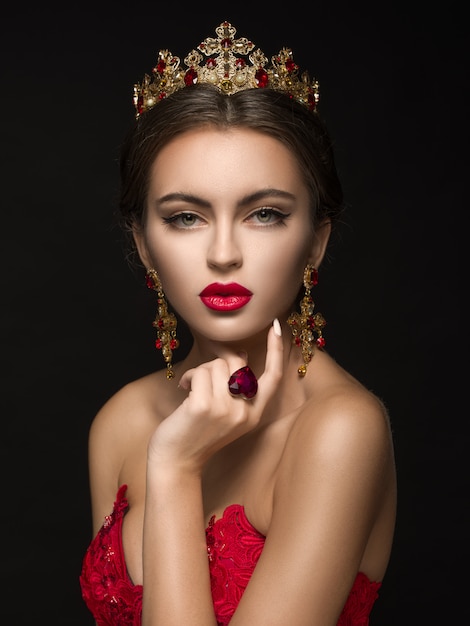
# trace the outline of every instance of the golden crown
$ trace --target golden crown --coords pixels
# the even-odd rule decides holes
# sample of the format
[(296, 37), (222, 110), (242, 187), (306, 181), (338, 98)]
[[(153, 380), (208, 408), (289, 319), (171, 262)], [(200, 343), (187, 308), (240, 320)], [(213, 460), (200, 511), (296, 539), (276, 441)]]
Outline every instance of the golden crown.
[[(271, 65), (267, 67), (268, 59), (260, 49), (255, 49), (255, 44), (244, 37), (235, 39), (236, 29), (226, 20), (215, 29), (217, 37), (208, 37), (186, 56), (184, 60), (186, 68), (181, 67), (179, 57), (175, 56), (168, 50), (159, 50), (157, 63), (152, 71), (152, 77), (146, 73), (142, 82), (134, 85), (134, 103), (137, 117), (173, 93), (183, 88), (202, 83), (214, 84), (227, 96), (243, 90), (255, 88), (267, 88), (285, 93), (314, 112), (319, 99), (319, 85), (317, 80), (311, 79), (306, 71), (300, 74), (298, 65), (294, 62), (292, 52), (289, 48), (282, 48), (279, 53), (271, 58)], [(207, 58), (204, 62), (204, 54)]]

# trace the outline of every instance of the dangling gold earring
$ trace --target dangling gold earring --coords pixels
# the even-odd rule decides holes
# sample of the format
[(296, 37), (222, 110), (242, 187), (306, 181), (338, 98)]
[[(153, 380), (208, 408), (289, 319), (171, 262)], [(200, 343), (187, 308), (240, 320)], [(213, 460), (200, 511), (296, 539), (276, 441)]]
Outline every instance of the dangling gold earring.
[(166, 378), (169, 380), (174, 378), (174, 372), (172, 368), (172, 362), (173, 350), (179, 347), (179, 341), (176, 337), (177, 319), (173, 313), (169, 313), (166, 301), (164, 295), (161, 282), (157, 273), (154, 269), (148, 269), (146, 273), (146, 281), (147, 287), (156, 291), (158, 305), (157, 314), (152, 325), (156, 328), (157, 336), (155, 343), (156, 348), (162, 350), (162, 354), (167, 366)]
[(296, 312), (292, 313), (287, 320), (293, 336), (293, 343), (301, 348), (304, 363), (298, 369), (298, 374), (302, 377), (306, 376), (307, 366), (313, 357), (315, 344), (321, 350), (325, 345), (325, 341), (322, 335), (322, 329), (326, 325), (326, 321), (323, 316), (319, 313), (314, 314), (314, 303), (310, 294), (312, 287), (318, 284), (318, 271), (313, 265), (308, 264), (304, 271), (303, 283), (305, 289), (305, 293), (300, 305), (300, 313)]

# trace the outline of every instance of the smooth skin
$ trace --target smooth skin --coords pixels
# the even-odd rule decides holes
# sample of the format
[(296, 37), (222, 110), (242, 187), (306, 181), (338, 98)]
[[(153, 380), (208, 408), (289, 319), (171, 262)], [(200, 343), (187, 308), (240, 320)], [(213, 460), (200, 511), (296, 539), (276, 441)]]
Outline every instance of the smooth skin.
[[(136, 244), (144, 267), (158, 270), (167, 299), (193, 330), (194, 344), (186, 359), (175, 365), (175, 379), (168, 381), (163, 370), (128, 384), (108, 401), (95, 418), (90, 432), (89, 453), (94, 534), (112, 509), (119, 485), (126, 483), (130, 508), (123, 521), (123, 544), (129, 574), (134, 584), (144, 584), (142, 626), (216, 626), (210, 590), (205, 529), (212, 514), (220, 517), (228, 504), (242, 504), (252, 525), (267, 537), (264, 549), (230, 626), (335, 626), (358, 571), (379, 582), (383, 578), (390, 556), (396, 513), (396, 488), (391, 431), (383, 404), (323, 351), (316, 351), (304, 379), (297, 375), (302, 353), (293, 343), (286, 319), (295, 306), (306, 263), (320, 267), (331, 228), (326, 222), (313, 233), (307, 189), (293, 154), (279, 141), (250, 129), (221, 130), (204, 127), (179, 136), (161, 149), (152, 168), (145, 226), (135, 231)], [(247, 306), (229, 313), (211, 310), (203, 304), (198, 294), (210, 283), (238, 282), (254, 294)], [(231, 397), (226, 386), (231, 372), (248, 363), (259, 379), (257, 396), (251, 401)]]

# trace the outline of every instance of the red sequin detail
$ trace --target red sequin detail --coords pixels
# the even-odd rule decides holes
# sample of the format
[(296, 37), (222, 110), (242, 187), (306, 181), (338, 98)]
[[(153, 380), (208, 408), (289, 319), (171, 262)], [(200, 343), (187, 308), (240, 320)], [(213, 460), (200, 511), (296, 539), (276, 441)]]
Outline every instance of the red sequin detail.
[(125, 564), (122, 546), (122, 519), (128, 507), (128, 503), (125, 494), (127, 486), (123, 485), (119, 490), (112, 514), (106, 517), (105, 522), (95, 538), (90, 545), (84, 557), (80, 581), (83, 599), (90, 610), (99, 626), (141, 626), (142, 600), (142, 587), (133, 585), (128, 576)]
[(228, 624), (235, 611), (252, 574), (264, 546), (265, 537), (253, 528), (246, 518), (243, 508), (239, 505), (231, 505), (224, 512), (223, 517), (217, 520), (213, 515), (206, 531), (206, 536), (210, 566), (211, 591), (218, 623), (218, 626), (224, 626)]
[[(98, 626), (141, 626), (142, 598), (142, 586), (133, 584), (127, 573), (122, 544), (122, 522), (129, 505), (125, 496), (127, 485), (122, 485), (119, 489), (112, 513), (106, 517), (104, 524), (88, 548), (84, 557), (80, 579), (83, 598)], [(206, 538), (212, 596), (218, 626), (227, 626), (236, 609), (264, 547), (265, 537), (250, 524), (241, 505), (233, 504), (226, 508), (221, 518), (212, 517), (206, 530)], [(382, 583), (371, 582), (365, 574), (358, 573), (338, 622), (337, 626), (368, 626), (370, 614)]]

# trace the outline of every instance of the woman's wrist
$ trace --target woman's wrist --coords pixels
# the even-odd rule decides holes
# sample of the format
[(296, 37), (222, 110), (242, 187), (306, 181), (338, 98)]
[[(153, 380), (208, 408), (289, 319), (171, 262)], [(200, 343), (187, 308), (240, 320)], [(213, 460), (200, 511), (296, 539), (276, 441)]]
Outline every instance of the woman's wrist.
[(149, 460), (147, 464), (147, 489), (157, 489), (159, 494), (168, 491), (176, 491), (197, 489), (200, 490), (201, 484), (201, 470), (193, 466), (192, 464), (185, 461), (173, 460), (171, 462), (166, 459), (164, 463), (162, 460)]

